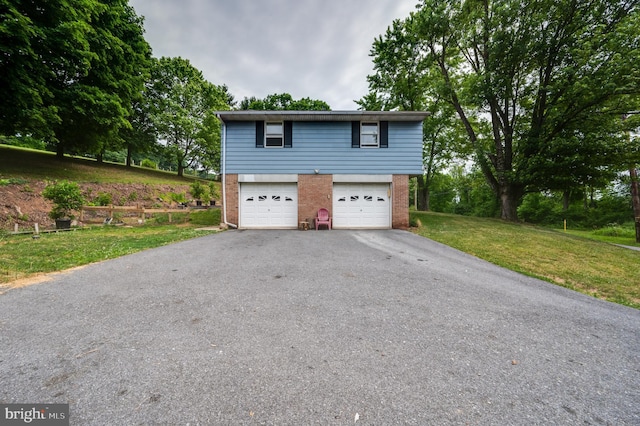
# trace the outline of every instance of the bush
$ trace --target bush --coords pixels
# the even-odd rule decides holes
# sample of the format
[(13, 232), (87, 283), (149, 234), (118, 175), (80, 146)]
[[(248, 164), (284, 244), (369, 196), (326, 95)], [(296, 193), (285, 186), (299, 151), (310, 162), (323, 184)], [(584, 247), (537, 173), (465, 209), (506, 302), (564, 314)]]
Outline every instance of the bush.
[(157, 163), (149, 159), (145, 158), (140, 162), (141, 167), (149, 168), (153, 169), (157, 169)]
[(107, 206), (113, 204), (112, 196), (110, 193), (100, 192), (99, 192), (97, 196), (94, 200), (94, 203), (99, 206)]
[(29, 181), (24, 179), (18, 178), (0, 178), (0, 186), (5, 186), (14, 184), (21, 185), (27, 184)]
[(47, 184), (41, 195), (46, 199), (50, 200), (55, 204), (49, 215), (53, 219), (69, 218), (73, 219), (75, 217), (72, 212), (81, 209), (85, 201), (78, 184), (74, 182), (64, 181)]
[(186, 202), (186, 195), (183, 193), (168, 192), (163, 198), (168, 198), (170, 201), (181, 204)]
[(525, 222), (548, 225), (562, 223), (563, 218), (561, 212), (561, 204), (556, 198), (540, 193), (529, 193), (523, 197), (522, 203), (518, 208), (518, 217)]
[(622, 225), (614, 224), (610, 224), (600, 229), (593, 231), (593, 234), (596, 235), (616, 237), (631, 238), (635, 239), (635, 223), (627, 223)]
[(203, 197), (207, 191), (207, 187), (203, 185), (200, 181), (196, 180), (191, 184), (190, 189), (190, 193), (193, 197), (194, 199), (201, 200), (203, 199)]
[(219, 196), (216, 184), (214, 183), (216, 182), (211, 181), (208, 186), (209, 190), (209, 195), (210, 199), (218, 199)]

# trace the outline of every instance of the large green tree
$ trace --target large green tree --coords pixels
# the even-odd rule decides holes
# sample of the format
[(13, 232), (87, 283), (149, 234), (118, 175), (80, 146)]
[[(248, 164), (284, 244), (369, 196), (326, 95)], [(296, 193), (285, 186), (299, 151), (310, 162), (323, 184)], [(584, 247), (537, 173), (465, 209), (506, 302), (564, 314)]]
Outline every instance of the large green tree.
[[(618, 144), (614, 130), (619, 127), (620, 113), (635, 109), (640, 91), (640, 33), (638, 0), (615, 2), (607, 0), (533, 0), (525, 2), (517, 0), (423, 0), (402, 25), (403, 43), (408, 44), (414, 56), (408, 60), (427, 70), (431, 90), (450, 104), (464, 128), (468, 146), (473, 151), (478, 165), (501, 205), (501, 217), (508, 220), (517, 220), (517, 206), (524, 193), (550, 185), (557, 170), (550, 167), (550, 155), (566, 155), (567, 146), (579, 147), (581, 143), (600, 145)], [(620, 160), (617, 150), (604, 148), (591, 168), (596, 169)], [(578, 164), (595, 158), (574, 158)], [(580, 180), (586, 173), (580, 172), (573, 180)], [(607, 136), (602, 138), (592, 132), (597, 126), (599, 135)], [(566, 170), (566, 162), (559, 168)]]
[(368, 76), (369, 93), (355, 103), (363, 110), (406, 110), (410, 111), (421, 110), (429, 111), (430, 115), (423, 125), (423, 174), (416, 178), (418, 195), (417, 206), (418, 210), (430, 210), (430, 193), (433, 179), (455, 155), (464, 156), (464, 151), (460, 143), (462, 127), (453, 118), (454, 111), (431, 84), (433, 70), (421, 59), (420, 44), (416, 42), (416, 35), (407, 30), (405, 21), (395, 20), (385, 33), (384, 37), (380, 36), (374, 42), (370, 54), (373, 58), (375, 74)]
[(126, 166), (131, 167), (134, 154), (152, 153), (156, 147), (157, 137), (152, 115), (150, 100), (146, 92), (142, 92), (139, 97), (132, 102), (131, 114), (128, 119), (130, 125), (120, 129), (119, 135), (120, 139), (124, 142), (126, 150)]
[(84, 77), (89, 72), (91, 60), (96, 56), (90, 49), (89, 36), (92, 30), (90, 22), (95, 5), (93, 0), (64, 0), (40, 2), (32, 1), (0, 0), (0, 74), (2, 82), (0, 88), (0, 132), (6, 135), (29, 134), (39, 137), (52, 137), (54, 132), (53, 126), (61, 122), (56, 96), (72, 82)]
[(179, 176), (183, 175), (184, 169), (201, 165), (216, 168), (217, 163), (215, 157), (219, 151), (220, 137), (219, 123), (213, 115), (214, 111), (228, 109), (233, 98), (224, 86), (217, 86), (205, 80), (202, 72), (192, 66), (188, 60), (179, 57), (173, 58), (164, 57), (156, 60), (152, 70), (152, 76), (149, 93), (153, 106), (153, 121), (160, 139), (165, 141), (168, 148), (176, 160)]
[(65, 150), (100, 153), (109, 145), (119, 141), (118, 129), (130, 127), (128, 119), (132, 112), (132, 103), (142, 90), (151, 50), (143, 35), (142, 20), (128, 4), (128, 0), (62, 0), (54, 2), (39, 2), (12, 0), (1, 0), (0, 47), (3, 53), (0, 58), (3, 77), (0, 131), (6, 134), (30, 134), (46, 138), (57, 146), (58, 155), (62, 156)]
[(143, 35), (143, 21), (128, 4), (128, 0), (103, 0), (96, 3), (91, 18), (92, 29), (88, 36), (91, 51), (93, 55), (88, 73), (80, 78), (64, 83), (57, 92), (58, 106), (62, 121), (55, 128), (58, 155), (62, 156), (65, 150), (95, 153), (100, 160), (102, 152), (108, 147), (117, 148), (124, 143), (120, 138), (120, 129), (132, 127), (129, 119), (133, 114), (133, 103), (139, 99), (149, 72), (151, 50)]

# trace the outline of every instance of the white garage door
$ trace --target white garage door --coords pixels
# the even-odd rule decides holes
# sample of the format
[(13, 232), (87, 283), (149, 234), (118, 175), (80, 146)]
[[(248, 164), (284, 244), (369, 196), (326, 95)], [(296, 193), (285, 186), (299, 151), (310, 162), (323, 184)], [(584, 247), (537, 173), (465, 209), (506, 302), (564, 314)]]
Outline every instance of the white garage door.
[(297, 223), (298, 207), (297, 184), (293, 183), (241, 183), (240, 190), (240, 228), (297, 228)]
[(391, 228), (391, 211), (390, 188), (389, 183), (381, 184), (367, 184), (335, 183), (333, 189), (333, 226), (336, 228)]

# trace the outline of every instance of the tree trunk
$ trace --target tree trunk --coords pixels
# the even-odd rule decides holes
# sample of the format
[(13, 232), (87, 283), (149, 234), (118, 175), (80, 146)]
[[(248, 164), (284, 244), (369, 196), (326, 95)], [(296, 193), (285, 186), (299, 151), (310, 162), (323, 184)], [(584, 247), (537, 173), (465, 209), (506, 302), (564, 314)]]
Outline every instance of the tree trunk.
[(184, 175), (184, 167), (182, 163), (183, 162), (179, 162), (178, 164), (177, 171), (177, 175), (181, 177)]
[(56, 146), (56, 157), (59, 159), (64, 159), (64, 144), (63, 146), (62, 142), (58, 142)]
[(424, 199), (424, 210), (426, 211), (430, 211), (430, 191), (429, 186), (426, 186), (425, 188)]
[(132, 148), (131, 144), (127, 144), (127, 150), (126, 165), (127, 167), (131, 167), (132, 166), (131, 161), (132, 163)]
[(505, 185), (500, 187), (501, 219), (509, 221), (517, 222), (518, 218), (517, 211), (518, 203), (522, 194), (520, 190), (512, 185)]
[(570, 200), (570, 192), (569, 190), (565, 190), (564, 192), (563, 190), (563, 212), (567, 212), (569, 208)]
[(429, 188), (425, 181), (424, 176), (418, 176), (417, 178), (418, 192), (417, 209), (420, 211), (429, 211)]
[(634, 167), (630, 168), (631, 186), (632, 203), (635, 220), (636, 242), (640, 242), (640, 191), (638, 179), (637, 169)]
[(98, 164), (102, 164), (103, 162), (103, 153), (101, 152), (97, 154), (96, 159)]

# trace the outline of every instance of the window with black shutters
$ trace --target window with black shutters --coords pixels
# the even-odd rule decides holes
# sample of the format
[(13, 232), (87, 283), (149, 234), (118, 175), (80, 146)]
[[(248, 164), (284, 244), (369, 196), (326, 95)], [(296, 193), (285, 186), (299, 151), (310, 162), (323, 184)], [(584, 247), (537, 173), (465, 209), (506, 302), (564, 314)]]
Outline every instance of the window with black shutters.
[(270, 148), (280, 148), (284, 146), (284, 134), (283, 127), (284, 127), (282, 122), (265, 122), (265, 147)]

